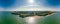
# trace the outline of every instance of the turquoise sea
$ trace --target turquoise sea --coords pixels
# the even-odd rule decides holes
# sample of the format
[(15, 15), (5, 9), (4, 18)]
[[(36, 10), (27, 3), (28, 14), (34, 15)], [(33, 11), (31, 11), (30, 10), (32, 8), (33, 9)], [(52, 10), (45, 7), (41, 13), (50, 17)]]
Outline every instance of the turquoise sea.
[[(0, 11), (0, 24), (26, 24), (26, 21), (25, 23), (24, 18), (19, 18), (21, 19), (16, 18), (19, 16), (11, 14), (13, 12), (11, 11)], [(60, 12), (57, 11), (54, 15), (49, 16), (43, 19), (41, 20), (43, 21), (38, 20), (40, 21), (36, 23), (39, 24), (60, 24)]]

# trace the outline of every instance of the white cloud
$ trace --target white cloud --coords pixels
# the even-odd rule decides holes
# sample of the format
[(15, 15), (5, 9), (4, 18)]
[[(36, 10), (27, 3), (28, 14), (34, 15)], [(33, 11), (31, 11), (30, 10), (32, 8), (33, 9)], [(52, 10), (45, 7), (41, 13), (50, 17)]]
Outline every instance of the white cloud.
[(9, 11), (56, 11), (56, 9), (47, 7), (36, 6), (36, 7), (24, 6), (22, 7), (15, 8), (6, 10)]
[(4, 11), (4, 9), (2, 8), (0, 8), (0, 11)]
[[(44, 7), (41, 2), (39, 6), (38, 3), (29, 5), (31, 3), (34, 3), (34, 0), (30, 0), (30, 3), (26, 5), (27, 6), (23, 6), (16, 8), (9, 8), (5, 10), (8, 11), (60, 11), (60, 9), (58, 9), (51, 7)], [(27, 0), (27, 1), (28, 1), (29, 0)]]

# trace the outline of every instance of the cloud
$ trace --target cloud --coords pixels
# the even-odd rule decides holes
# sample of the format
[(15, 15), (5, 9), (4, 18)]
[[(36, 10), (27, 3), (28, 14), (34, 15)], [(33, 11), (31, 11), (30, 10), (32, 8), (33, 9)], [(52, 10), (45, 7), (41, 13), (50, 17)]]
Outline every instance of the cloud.
[(4, 9), (2, 8), (0, 8), (0, 11), (4, 11)]
[[(28, 3), (26, 6), (22, 6), (15, 8), (9, 8), (5, 10), (8, 11), (60, 11), (56, 6), (56, 8), (54, 7), (55, 8), (51, 7), (47, 6), (48, 7), (44, 6), (43, 7), (43, 2), (40, 2), (40, 4), (38, 3), (30, 5)], [(42, 1), (43, 1), (44, 0), (42, 0)], [(45, 3), (45, 2), (44, 1), (44, 3)]]
[(35, 6), (34, 7), (26, 6), (25, 7), (23, 6), (21, 7), (9, 9), (5, 10), (8, 11), (56, 11), (57, 9), (49, 7), (47, 7)]

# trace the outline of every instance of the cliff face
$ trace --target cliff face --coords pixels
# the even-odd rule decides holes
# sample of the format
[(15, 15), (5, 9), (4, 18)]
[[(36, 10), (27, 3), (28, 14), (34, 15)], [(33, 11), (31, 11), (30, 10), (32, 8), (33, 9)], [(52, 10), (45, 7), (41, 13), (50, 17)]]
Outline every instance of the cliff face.
[(12, 12), (12, 14), (16, 15), (20, 15), (18, 16), (23, 18), (26, 17), (28, 17), (39, 16), (45, 16), (50, 15), (56, 12), (48, 11), (14, 11), (16, 12)]

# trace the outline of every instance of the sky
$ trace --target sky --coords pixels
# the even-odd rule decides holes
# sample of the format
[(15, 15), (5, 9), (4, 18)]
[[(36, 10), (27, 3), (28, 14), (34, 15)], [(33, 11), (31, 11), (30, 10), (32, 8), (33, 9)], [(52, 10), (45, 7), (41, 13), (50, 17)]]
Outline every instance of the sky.
[[(24, 6), (29, 5), (29, 3), (30, 5), (29, 0), (0, 0), (0, 7), (1, 7), (5, 10), (11, 9), (9, 10), (14, 9), (16, 8), (16, 9), (21, 7)], [(34, 3), (35, 4), (41, 6), (45, 8), (46, 7), (50, 7), (58, 9), (60, 8), (60, 0), (34, 0), (34, 2), (32, 4)]]

